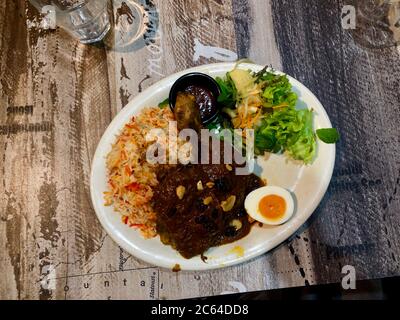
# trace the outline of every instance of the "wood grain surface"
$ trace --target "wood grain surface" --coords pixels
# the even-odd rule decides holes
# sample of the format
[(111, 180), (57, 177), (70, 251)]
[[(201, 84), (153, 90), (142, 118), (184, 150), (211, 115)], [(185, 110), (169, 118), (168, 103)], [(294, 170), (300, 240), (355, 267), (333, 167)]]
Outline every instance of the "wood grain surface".
[[(366, 45), (359, 30), (346, 30), (341, 26), (342, 8), (348, 2), (340, 0), (139, 0), (148, 17), (146, 33), (133, 43), (117, 39), (129, 24), (129, 13), (121, 9), (122, 1), (114, 1), (109, 5), (113, 15), (113, 30), (101, 45), (82, 45), (63, 30), (42, 30), (40, 14), (25, 0), (5, 0), (0, 3), (0, 266), (0, 299), (174, 299), (335, 282), (341, 282), (343, 265), (354, 265), (358, 279), (364, 279), (400, 275), (400, 133), (400, 49), (394, 45), (376, 48)], [(196, 65), (245, 57), (259, 64), (269, 64), (297, 78), (313, 91), (321, 101), (342, 137), (338, 144), (335, 172), (327, 194), (310, 220), (290, 239), (272, 251), (245, 264), (209, 272), (173, 272), (145, 264), (121, 250), (102, 229), (91, 206), (89, 187), (91, 160), (98, 142), (110, 121), (138, 93), (167, 75)], [(199, 51), (199, 47), (210, 46), (229, 50), (226, 56), (212, 54), (213, 49)]]

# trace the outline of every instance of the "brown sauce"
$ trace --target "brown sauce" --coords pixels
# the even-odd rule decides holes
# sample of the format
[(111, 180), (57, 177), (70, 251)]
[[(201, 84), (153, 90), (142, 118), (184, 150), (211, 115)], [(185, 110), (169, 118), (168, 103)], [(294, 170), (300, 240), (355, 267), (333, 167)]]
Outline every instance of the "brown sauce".
[(177, 272), (181, 271), (181, 268), (179, 264), (175, 264), (173, 268), (172, 269), (173, 272)]
[[(244, 207), (244, 201), (247, 194), (263, 185), (261, 179), (253, 174), (249, 175), (236, 175), (234, 170), (228, 170), (225, 164), (210, 164), (206, 165), (199, 164), (195, 165), (179, 165), (164, 171), (160, 171), (158, 175), (159, 184), (155, 191), (153, 207), (157, 213), (157, 231), (163, 243), (171, 246), (179, 252), (183, 257), (188, 258), (203, 254), (208, 248), (232, 242), (244, 237), (250, 232), (251, 225)], [(221, 205), (231, 195), (235, 196), (236, 200), (232, 209), (226, 212)], [(185, 192), (183, 198), (179, 199), (176, 189), (180, 186), (185, 186)], [(209, 197), (213, 200), (208, 204), (204, 204), (204, 199)], [(203, 189), (199, 190), (198, 181), (202, 181)], [(238, 220), (241, 227), (237, 229), (233, 224), (234, 219), (236, 227)], [(211, 187), (206, 186), (208, 182), (212, 182)]]
[(196, 104), (197, 104), (200, 111), (201, 120), (204, 122), (205, 120), (209, 119), (216, 114), (217, 110), (217, 106), (216, 99), (210, 90), (201, 86), (195, 85), (189, 85), (183, 92), (189, 93), (194, 96), (196, 100)]

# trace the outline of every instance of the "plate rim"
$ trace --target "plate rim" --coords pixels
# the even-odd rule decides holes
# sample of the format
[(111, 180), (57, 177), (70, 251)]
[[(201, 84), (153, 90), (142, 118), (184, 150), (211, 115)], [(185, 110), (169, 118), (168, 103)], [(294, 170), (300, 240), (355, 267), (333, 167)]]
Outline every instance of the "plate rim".
[[(126, 240), (117, 229), (112, 229), (110, 225), (106, 220), (105, 216), (101, 214), (101, 207), (95, 199), (95, 191), (94, 178), (97, 160), (101, 159), (104, 162), (104, 154), (100, 154), (102, 147), (106, 142), (107, 137), (115, 134), (115, 130), (119, 131), (122, 128), (120, 124), (121, 120), (125, 119), (132, 112), (131, 110), (140, 100), (142, 96), (152, 95), (163, 90), (164, 84), (174, 80), (187, 73), (192, 72), (202, 72), (206, 73), (210, 70), (221, 69), (231, 70), (237, 64), (234, 62), (223, 62), (200, 65), (183, 70), (170, 75), (154, 83), (143, 91), (139, 93), (124, 107), (117, 113), (103, 133), (97, 145), (96, 150), (92, 159), (92, 165), (90, 171), (90, 194), (92, 206), (101, 225), (106, 232), (114, 242), (134, 257), (148, 264), (170, 270), (172, 266), (168, 263), (164, 263), (162, 260), (155, 260), (154, 256), (150, 257), (139, 250), (134, 250), (136, 246)], [(319, 205), (324, 197), (331, 181), (336, 159), (336, 146), (334, 143), (331, 147), (330, 166), (325, 169), (329, 172), (319, 191), (321, 195), (319, 200), (312, 204), (308, 214), (302, 218), (299, 222), (291, 224), (288, 228), (277, 234), (276, 234), (269, 245), (242, 257), (238, 257), (222, 264), (208, 264), (204, 263), (193, 267), (181, 267), (181, 271), (203, 271), (223, 268), (243, 263), (260, 256), (272, 250), (287, 240), (306, 223)], [(332, 127), (330, 119), (325, 109), (322, 104), (312, 91), (299, 81), (291, 76), (281, 71), (274, 70), (275, 73), (287, 75), (290, 81), (305, 90), (318, 103), (324, 117), (328, 123), (328, 127)], [(250, 69), (262, 69), (264, 66), (252, 63), (240, 63), (240, 68), (243, 69), (247, 66)]]

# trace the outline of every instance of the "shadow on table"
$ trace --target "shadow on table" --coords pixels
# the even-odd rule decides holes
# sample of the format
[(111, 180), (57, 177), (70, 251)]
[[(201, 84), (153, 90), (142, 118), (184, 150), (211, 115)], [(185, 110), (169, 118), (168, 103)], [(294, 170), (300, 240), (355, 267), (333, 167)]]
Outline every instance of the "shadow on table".
[(228, 295), (210, 297), (195, 299), (196, 300), (218, 301), (223, 300), (303, 300), (383, 300), (397, 298), (399, 297), (398, 289), (400, 285), (400, 277), (394, 277), (390, 278), (386, 278), (370, 280), (362, 280), (356, 282), (356, 289), (344, 290), (340, 283), (334, 284), (319, 285), (313, 286), (300, 287), (262, 291)]

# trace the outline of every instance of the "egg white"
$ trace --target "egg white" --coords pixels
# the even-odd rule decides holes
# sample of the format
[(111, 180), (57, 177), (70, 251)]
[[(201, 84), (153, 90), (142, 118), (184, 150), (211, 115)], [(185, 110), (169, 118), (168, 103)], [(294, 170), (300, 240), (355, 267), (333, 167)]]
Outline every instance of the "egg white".
[[(292, 196), (289, 191), (283, 188), (275, 186), (266, 186), (257, 189), (248, 194), (244, 202), (244, 206), (248, 214), (254, 219), (264, 224), (271, 225), (280, 225), (288, 221), (292, 216), (294, 212), (294, 201)], [(281, 197), (285, 200), (286, 204), (286, 208), (285, 212), (281, 218), (277, 219), (269, 219), (261, 214), (259, 210), (259, 203), (263, 197), (267, 196), (270, 195), (276, 195)]]

